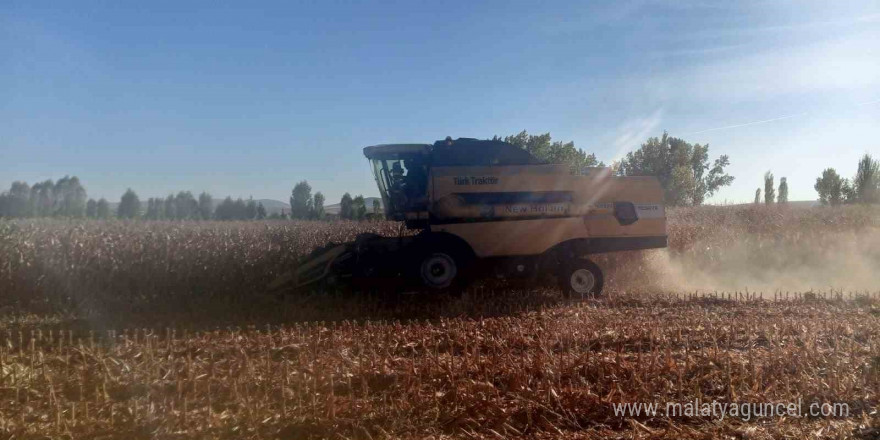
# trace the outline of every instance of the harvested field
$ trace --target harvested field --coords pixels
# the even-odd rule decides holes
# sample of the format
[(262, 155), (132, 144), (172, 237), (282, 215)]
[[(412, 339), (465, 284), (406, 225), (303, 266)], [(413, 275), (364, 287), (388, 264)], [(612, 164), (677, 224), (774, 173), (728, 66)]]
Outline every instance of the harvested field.
[[(554, 289), (481, 282), (459, 298), (392, 297), (388, 295), (276, 298), (262, 295), (262, 285), (314, 247), (369, 231), (394, 234), (398, 227), (391, 223), (219, 223), (29, 222), (0, 224), (0, 432), (3, 438), (512, 438), (877, 438), (880, 434), (880, 274), (880, 212), (865, 208), (789, 210), (723, 207), (677, 210), (670, 213), (670, 250), (604, 256), (598, 260), (609, 276), (606, 299), (565, 302)], [(801, 403), (802, 417), (724, 417), (615, 414), (617, 403), (682, 404), (694, 402)], [(809, 416), (812, 403), (846, 405), (846, 416)]]

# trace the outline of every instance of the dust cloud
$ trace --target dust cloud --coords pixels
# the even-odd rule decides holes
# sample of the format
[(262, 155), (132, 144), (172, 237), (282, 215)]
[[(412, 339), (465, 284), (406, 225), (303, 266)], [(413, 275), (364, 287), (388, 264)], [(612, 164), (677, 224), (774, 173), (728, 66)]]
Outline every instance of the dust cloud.
[(793, 225), (772, 228), (768, 231), (752, 226), (744, 227), (736, 222), (722, 223), (694, 237), (684, 234), (674, 222), (670, 226), (670, 245), (668, 249), (656, 250), (609, 258), (607, 262), (611, 268), (608, 279), (608, 287), (627, 292), (655, 291), (674, 293), (713, 292), (762, 292), (766, 295), (775, 292), (835, 292), (852, 293), (880, 291), (880, 229), (870, 222), (853, 225), (846, 222), (815, 222), (804, 227), (800, 218), (793, 218)]

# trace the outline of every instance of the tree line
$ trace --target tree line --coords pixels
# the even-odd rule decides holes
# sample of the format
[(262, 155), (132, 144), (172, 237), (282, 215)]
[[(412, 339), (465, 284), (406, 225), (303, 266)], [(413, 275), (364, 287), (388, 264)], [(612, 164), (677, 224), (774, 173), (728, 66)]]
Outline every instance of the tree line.
[(146, 205), (146, 210), (142, 212), (143, 205), (134, 190), (128, 189), (122, 197), (117, 210), (117, 217), (130, 219), (139, 218), (150, 220), (259, 220), (269, 218), (263, 204), (251, 198), (247, 200), (240, 198), (234, 200), (228, 196), (215, 207), (213, 198), (208, 192), (202, 192), (197, 199), (190, 191), (182, 191), (164, 198), (148, 198)]
[(863, 204), (880, 203), (880, 163), (867, 153), (859, 159), (856, 173), (852, 180), (840, 176), (834, 168), (828, 168), (823, 171), (821, 176), (817, 178), (814, 188), (818, 194), (820, 202), (824, 205), (835, 205), (859, 203)]
[[(66, 176), (56, 181), (48, 180), (30, 186), (24, 182), (14, 182), (8, 191), (0, 194), (0, 217), (60, 217), (105, 219), (109, 217), (180, 220), (243, 220), (281, 218), (322, 220), (328, 217), (324, 205), (327, 198), (319, 191), (312, 194), (312, 187), (304, 180), (297, 183), (291, 191), (289, 212), (268, 214), (261, 202), (227, 197), (215, 207), (211, 195), (204, 191), (197, 198), (188, 190), (162, 198), (148, 198), (145, 208), (135, 192), (129, 188), (123, 195), (115, 213), (105, 199), (87, 199), (85, 189), (76, 176)], [(664, 190), (666, 203), (671, 206), (696, 206), (702, 204), (722, 187), (730, 185), (735, 178), (724, 172), (731, 162), (726, 154), (710, 160), (708, 144), (691, 143), (664, 133), (659, 137), (652, 137), (609, 167), (616, 176), (656, 176)], [(859, 162), (856, 174), (852, 179), (841, 178), (834, 168), (825, 169), (814, 185), (822, 204), (835, 205), (846, 203), (880, 203), (880, 164), (866, 153)], [(549, 133), (533, 135), (524, 131), (503, 138), (496, 136), (492, 140), (502, 140), (522, 148), (544, 162), (568, 164), (572, 173), (581, 174), (589, 172), (589, 168), (606, 166), (595, 156), (575, 147), (574, 142), (553, 141)], [(345, 192), (340, 201), (339, 218), (355, 220), (382, 218), (382, 205), (374, 199), (371, 207), (366, 206), (366, 199), (361, 195), (354, 197)], [(764, 175), (763, 200), (765, 204), (788, 203), (788, 183), (784, 176), (775, 187), (773, 174), (769, 171)], [(762, 190), (759, 186), (755, 193), (755, 204), (762, 202)]]
[[(108, 219), (114, 217), (123, 219), (170, 220), (241, 220), (280, 219), (305, 219), (322, 220), (328, 217), (324, 210), (325, 197), (321, 192), (311, 193), (311, 187), (306, 180), (296, 183), (290, 198), (291, 209), (287, 212), (269, 214), (263, 204), (251, 198), (247, 199), (227, 197), (217, 204), (209, 193), (203, 191), (197, 198), (191, 191), (181, 191), (166, 197), (148, 198), (144, 204), (135, 191), (130, 188), (122, 195), (115, 210), (111, 210), (110, 202), (103, 198), (96, 200), (87, 198), (86, 191), (78, 178), (66, 176), (56, 181), (49, 180), (32, 185), (19, 181), (13, 182), (9, 190), (0, 194), (0, 217), (15, 218), (51, 217)], [(339, 219), (363, 220), (381, 217), (381, 205), (377, 200), (373, 201), (372, 211), (368, 211), (364, 196), (360, 195), (353, 198), (348, 192), (341, 197)]]
[[(783, 204), (788, 203), (788, 186), (786, 177), (781, 177), (778, 189), (778, 197), (777, 195), (777, 191), (774, 187), (774, 181), (775, 177), (771, 171), (767, 171), (764, 176), (764, 194), (763, 203), (769, 205), (774, 203)], [(761, 195), (761, 188), (756, 188), (754, 204), (758, 205), (762, 202)]]
[[(324, 219), (327, 215), (324, 209), (325, 197), (321, 192), (311, 193), (312, 189), (308, 182), (304, 180), (297, 183), (292, 190), (290, 200), (290, 218), (297, 219), (310, 219), (319, 220)], [(347, 191), (340, 200), (339, 219), (362, 220), (376, 218), (381, 218), (382, 213), (381, 204), (374, 198), (372, 206), (372, 212), (368, 211), (365, 199), (361, 194), (353, 198)]]
[[(852, 180), (841, 177), (834, 168), (828, 168), (824, 170), (821, 176), (817, 178), (814, 187), (818, 194), (821, 205), (860, 204), (867, 204), (880, 203), (880, 163), (867, 153), (860, 158), (855, 175)], [(763, 202), (768, 205), (775, 203), (784, 204), (788, 202), (788, 186), (786, 177), (781, 177), (777, 192), (774, 188), (774, 175), (768, 170), (764, 175)], [(762, 188), (756, 188), (754, 203), (761, 204)]]
[(0, 217), (24, 218), (29, 217), (58, 217), (81, 218), (86, 216), (109, 215), (109, 205), (106, 200), (102, 199), (98, 201), (91, 200), (87, 201), (86, 191), (77, 177), (64, 176), (56, 181), (48, 180), (30, 186), (25, 182), (17, 181), (12, 183), (9, 191), (0, 194)]
[[(614, 174), (622, 176), (656, 176), (665, 192), (666, 204), (674, 206), (694, 206), (703, 204), (707, 198), (715, 194), (721, 187), (730, 185), (735, 179), (723, 170), (730, 164), (727, 154), (710, 161), (708, 144), (691, 144), (682, 139), (673, 137), (664, 132), (661, 137), (651, 137), (637, 149), (629, 153), (618, 162), (614, 162), (610, 166)], [(587, 154), (584, 150), (576, 148), (573, 142), (552, 141), (551, 134), (529, 135), (525, 130), (515, 135), (504, 137), (503, 141), (510, 143), (524, 149), (540, 160), (549, 163), (568, 164), (573, 173), (580, 174), (587, 172), (590, 167), (605, 167), (604, 163), (597, 160), (595, 154)], [(496, 135), (492, 140), (503, 140)]]

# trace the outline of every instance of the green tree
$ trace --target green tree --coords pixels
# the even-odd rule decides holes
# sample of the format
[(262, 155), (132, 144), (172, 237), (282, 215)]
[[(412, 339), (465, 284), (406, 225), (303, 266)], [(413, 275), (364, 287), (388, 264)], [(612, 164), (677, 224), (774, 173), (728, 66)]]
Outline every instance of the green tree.
[(246, 203), (244, 212), (243, 219), (250, 220), (254, 220), (257, 216), (258, 208), (256, 202), (251, 196)]
[(147, 201), (147, 207), (143, 217), (150, 220), (158, 220), (161, 218), (160, 213), (160, 209), (163, 205), (163, 200), (150, 197)]
[(725, 173), (724, 168), (730, 165), (728, 155), (720, 155), (710, 166), (709, 145), (691, 144), (681, 139), (668, 136), (665, 131), (661, 138), (651, 137), (635, 151), (628, 153), (619, 165), (618, 173), (627, 176), (656, 176), (664, 189), (666, 202), (671, 205), (685, 206), (703, 204), (706, 198), (711, 197), (723, 186), (730, 185), (735, 178)]
[(256, 212), (256, 219), (261, 220), (266, 218), (267, 216), (267, 212), (264, 206), (260, 201), (257, 205)]
[(25, 182), (21, 181), (17, 181), (12, 183), (9, 191), (6, 195), (6, 217), (20, 218), (29, 217), (31, 214), (29, 207), (30, 207), (30, 186)]
[(120, 200), (117, 210), (117, 217), (128, 219), (140, 217), (140, 201), (137, 195), (130, 187), (123, 195)]
[(364, 197), (361, 195), (359, 195), (353, 199), (352, 210), (353, 218), (357, 220), (363, 220), (366, 216), (367, 210)]
[(169, 219), (173, 219), (177, 218), (176, 213), (176, 207), (175, 198), (173, 194), (169, 194), (165, 199), (163, 204), (164, 218)]
[(787, 177), (781, 177), (778, 190), (777, 202), (780, 204), (788, 204), (788, 192)]
[(373, 210), (373, 214), (380, 217), (382, 209), (381, 208), (381, 204), (378, 199), (373, 199), (372, 206)]
[(93, 199), (88, 199), (86, 206), (86, 217), (89, 218), (93, 219), (97, 217), (97, 202)]
[(213, 212), (213, 199), (210, 194), (206, 192), (202, 192), (199, 196), (198, 203), (198, 207), (199, 217), (203, 220), (208, 220), (212, 218)]
[(31, 189), (31, 196), (34, 215), (40, 217), (46, 217), (52, 215), (55, 209), (55, 183), (50, 179), (43, 182), (34, 184), (34, 185)]
[[(581, 149), (576, 148), (573, 142), (552, 141), (550, 133), (546, 133), (539, 135), (530, 135), (524, 130), (518, 134), (506, 136), (503, 141), (517, 146), (527, 151), (540, 160), (549, 163), (555, 163), (568, 164), (572, 173), (577, 174), (583, 173), (585, 168), (605, 165), (598, 161), (595, 154), (588, 154)], [(503, 140), (499, 137), (495, 136), (492, 140)]]
[(100, 198), (97, 203), (96, 208), (96, 214), (98, 219), (110, 219), (110, 209), (108, 201), (104, 198)]
[(247, 202), (240, 198), (234, 200), (228, 196), (214, 209), (214, 218), (218, 220), (248, 220), (256, 218), (258, 214), (258, 205), (251, 197)]
[(249, 219), (248, 214), (248, 210), (247, 203), (241, 198), (237, 198), (234, 202), (233, 207), (234, 219), (240, 220), (244, 220)]
[(859, 199), (855, 189), (848, 179), (843, 179), (841, 190), (842, 196), (842, 203), (846, 203), (850, 204), (855, 203), (859, 203)]
[(290, 198), (291, 214), (291, 218), (300, 219), (308, 218), (310, 214), (310, 208), (312, 205), (311, 186), (304, 180), (296, 184), (293, 189)]
[(852, 182), (852, 190), (854, 194), (854, 199), (859, 203), (876, 203), (880, 202), (880, 162), (872, 158), (870, 154), (865, 154), (859, 161), (856, 174)]
[(235, 203), (231, 197), (227, 196), (216, 208), (214, 212), (214, 218), (218, 220), (231, 220), (235, 219)]
[(180, 191), (175, 197), (174, 204), (175, 218), (181, 220), (195, 219), (200, 217), (198, 202), (190, 191)]
[(78, 218), (83, 217), (85, 213), (87, 197), (85, 189), (81, 184), (77, 177), (64, 176), (55, 183), (54, 187), (55, 205), (56, 203), (55, 215)]
[(346, 192), (341, 198), (339, 216), (343, 219), (354, 219), (353, 200), (350, 194)]
[(818, 194), (820, 202), (824, 205), (830, 205), (835, 206), (844, 202), (847, 189), (849, 185), (845, 178), (842, 180), (834, 168), (828, 168), (823, 171), (822, 176), (818, 178), (814, 187)]
[(761, 200), (761, 189), (759, 188), (757, 188), (755, 194), (754, 204), (757, 205), (759, 205)]
[(767, 171), (764, 176), (764, 198), (765, 204), (773, 204), (775, 201), (774, 176), (770, 171)]
[(322, 220), (325, 216), (324, 204), (325, 202), (325, 197), (320, 191), (315, 193), (313, 200), (314, 219)]

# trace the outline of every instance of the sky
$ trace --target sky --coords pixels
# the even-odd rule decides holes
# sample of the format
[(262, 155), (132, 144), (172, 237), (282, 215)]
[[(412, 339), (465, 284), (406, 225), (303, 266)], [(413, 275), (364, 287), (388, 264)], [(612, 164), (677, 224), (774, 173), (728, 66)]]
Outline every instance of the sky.
[(734, 182), (709, 200), (715, 203), (749, 202), (767, 170), (788, 178), (791, 200), (816, 200), (813, 184), (824, 168), (834, 166), (843, 177), (851, 177), (862, 154), (880, 154), (880, 1), (752, 1), (738, 2), (681, 1), (557, 2), (335, 1), (227, 2), (169, 1), (45, 2), (6, 0), (0, 3), (0, 185), (7, 187), (14, 180), (33, 182), (71, 174), (81, 178), (90, 197), (117, 200), (129, 186), (144, 199), (184, 190), (221, 196), (288, 199), (294, 183), (305, 179), (332, 204), (344, 193), (378, 195), (361, 148), (382, 143), (429, 143), (447, 136), (484, 138), (521, 132), (550, 133), (555, 140), (569, 141), (609, 164), (664, 131), (693, 143), (710, 144), (710, 155), (729, 154)]

